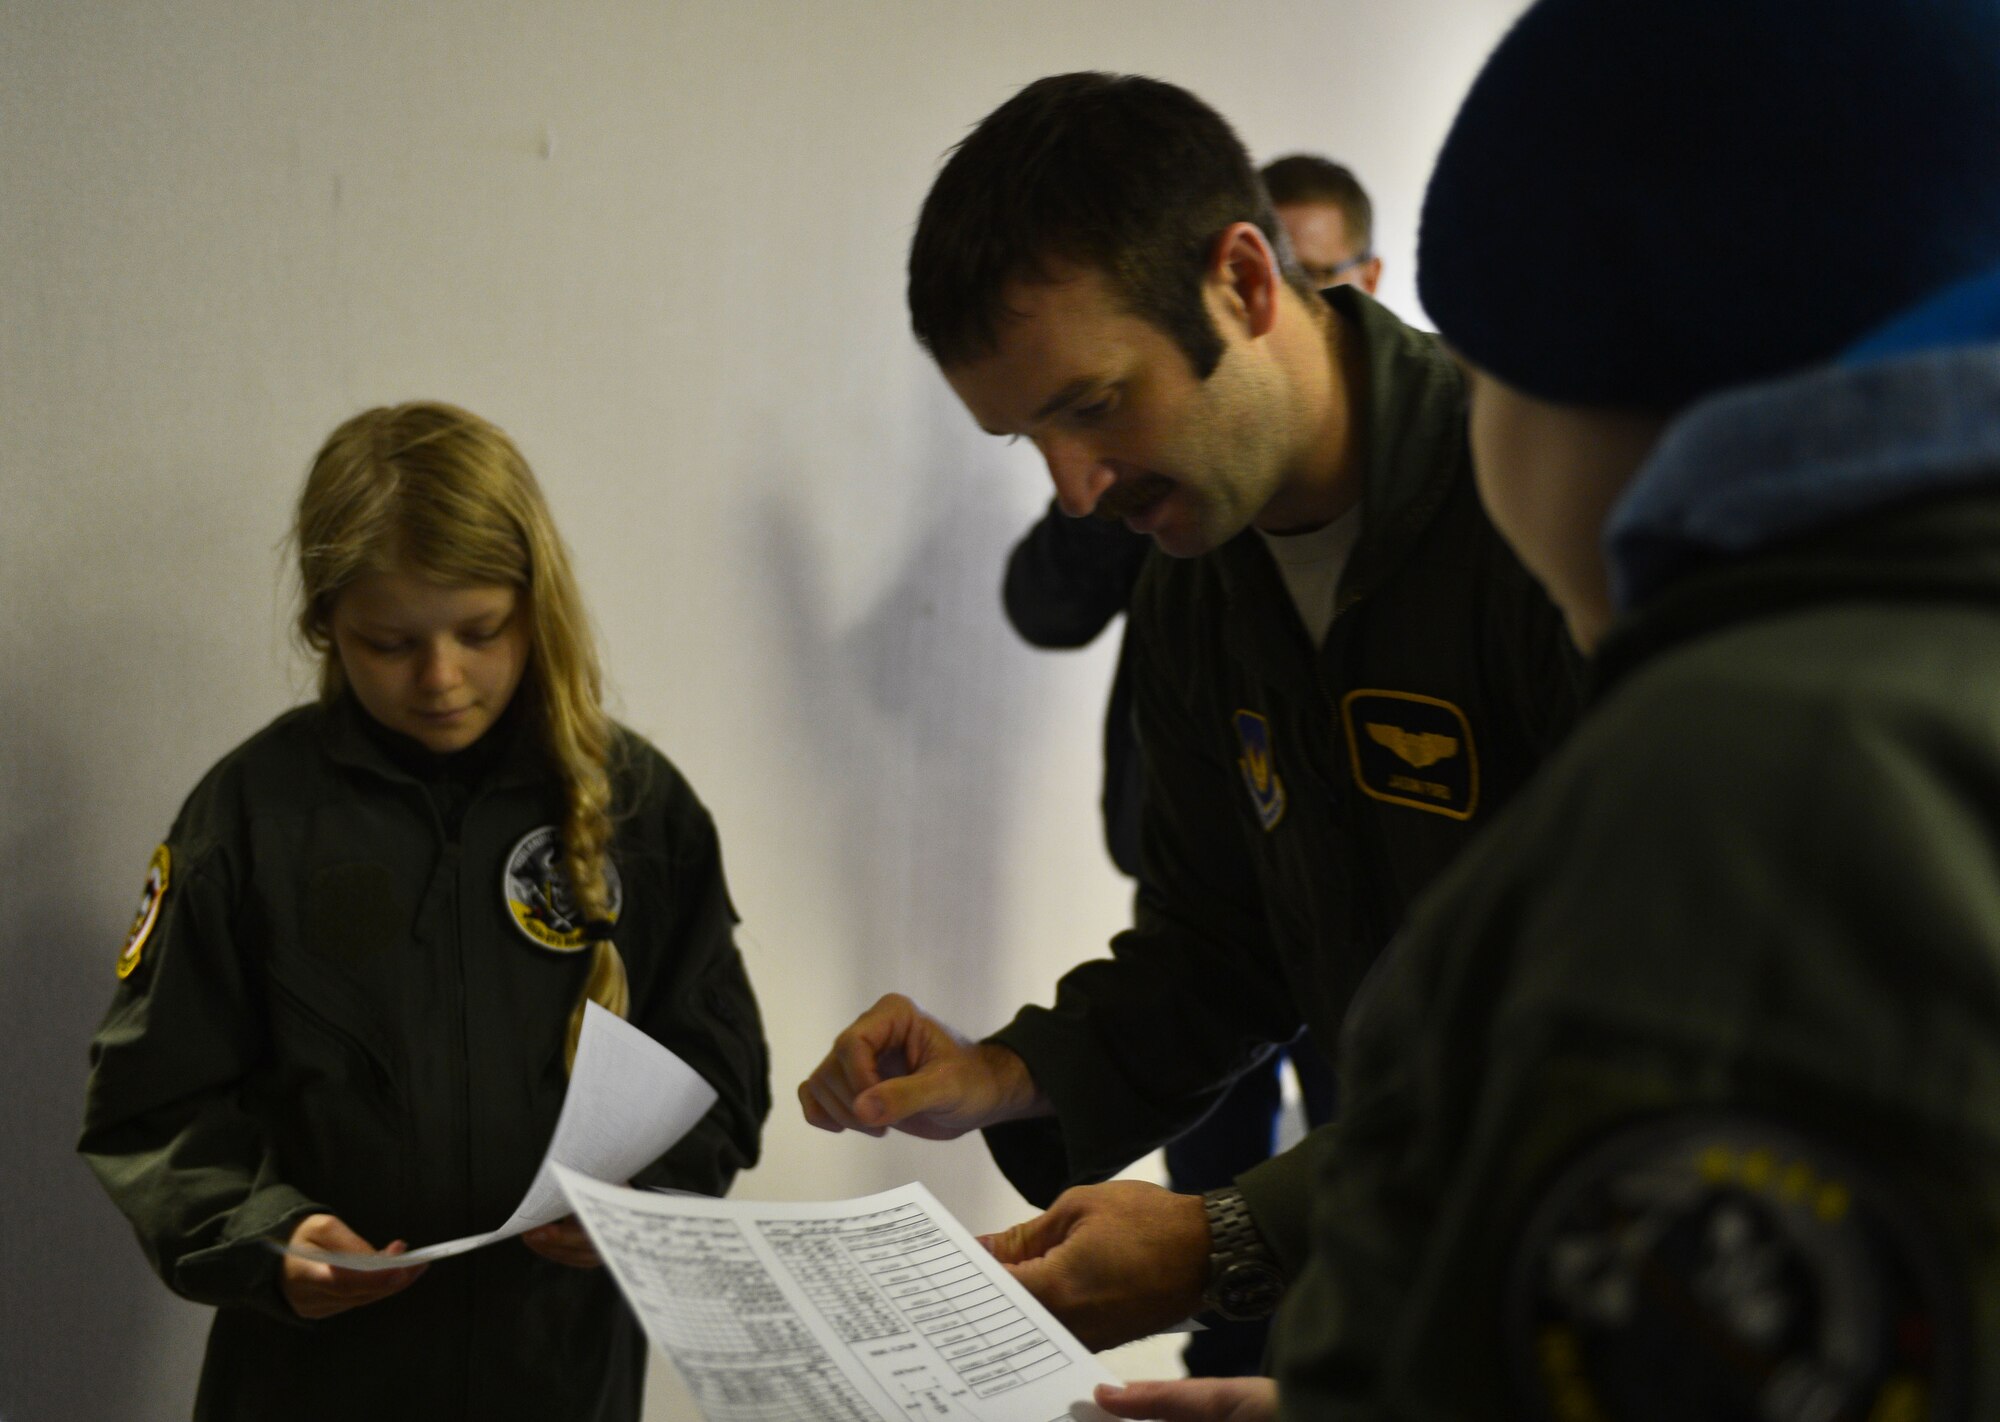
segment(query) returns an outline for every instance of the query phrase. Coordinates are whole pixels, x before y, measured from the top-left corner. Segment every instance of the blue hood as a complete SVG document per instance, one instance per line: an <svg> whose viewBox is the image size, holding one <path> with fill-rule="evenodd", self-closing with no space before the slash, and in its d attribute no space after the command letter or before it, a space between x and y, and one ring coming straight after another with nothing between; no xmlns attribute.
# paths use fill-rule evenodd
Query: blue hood
<svg viewBox="0 0 2000 1422"><path fill-rule="evenodd" d="M1717 559L1740 556L1915 497L2000 486L2000 340L1989 334L1986 343L1911 350L1905 342L1872 337L1841 363L1777 381L1733 389L1699 402L1673 423L1610 514L1604 532L1615 607L1621 614L1643 603L1686 571Z"/></svg>

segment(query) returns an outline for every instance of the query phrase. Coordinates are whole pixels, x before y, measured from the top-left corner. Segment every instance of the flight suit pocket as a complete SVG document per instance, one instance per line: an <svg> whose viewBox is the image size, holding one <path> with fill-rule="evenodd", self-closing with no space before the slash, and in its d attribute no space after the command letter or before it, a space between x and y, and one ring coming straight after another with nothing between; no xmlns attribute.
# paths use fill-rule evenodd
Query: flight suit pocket
<svg viewBox="0 0 2000 1422"><path fill-rule="evenodd" d="M270 978L273 1008L274 1066L298 1082L319 1078L361 1091L373 1086L392 1093L395 1073L388 1042L373 1021L365 999L346 984L328 975L300 971L304 965L273 963Z"/></svg>
<svg viewBox="0 0 2000 1422"><path fill-rule="evenodd" d="M372 1238L371 1229L400 1232L406 1186L404 1157L410 1146L407 1112L390 1048L361 997L347 984L302 957L273 964L270 979L271 1063L263 1085L270 1098L261 1113L273 1122L285 1176L307 1192L327 1201L349 1224Z"/></svg>

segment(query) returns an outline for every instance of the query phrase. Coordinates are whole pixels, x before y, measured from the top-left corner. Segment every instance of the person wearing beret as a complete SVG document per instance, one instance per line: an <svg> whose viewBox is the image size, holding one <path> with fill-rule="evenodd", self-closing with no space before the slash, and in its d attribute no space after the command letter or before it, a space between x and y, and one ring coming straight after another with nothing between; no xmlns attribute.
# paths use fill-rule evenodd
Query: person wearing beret
<svg viewBox="0 0 2000 1422"><path fill-rule="evenodd" d="M1345 1118L1319 1163L1309 1262L1274 1326L1276 1380L1151 1384L1102 1394L1114 1414L1175 1419L1960 1419L2000 1417L2000 6L1968 0L1540 0L1501 42L1465 100L1428 185L1418 275L1424 305L1470 371L1476 477L1496 524L1559 603L1594 662L1591 706L1535 782L1421 901L1353 1013L1341 1056Z"/></svg>

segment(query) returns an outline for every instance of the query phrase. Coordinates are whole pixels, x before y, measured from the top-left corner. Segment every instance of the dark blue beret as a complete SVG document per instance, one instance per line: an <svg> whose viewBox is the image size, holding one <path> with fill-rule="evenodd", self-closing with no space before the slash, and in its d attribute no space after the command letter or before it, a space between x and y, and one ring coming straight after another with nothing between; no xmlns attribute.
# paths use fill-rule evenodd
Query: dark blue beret
<svg viewBox="0 0 2000 1422"><path fill-rule="evenodd" d="M2000 0L1541 0L1527 11L1490 57L1455 120L1428 186L1419 236L1418 281L1423 306L1445 337L1476 365L1529 393L1564 402L1672 410L1705 393L1820 363L1935 291L2000 264Z"/></svg>

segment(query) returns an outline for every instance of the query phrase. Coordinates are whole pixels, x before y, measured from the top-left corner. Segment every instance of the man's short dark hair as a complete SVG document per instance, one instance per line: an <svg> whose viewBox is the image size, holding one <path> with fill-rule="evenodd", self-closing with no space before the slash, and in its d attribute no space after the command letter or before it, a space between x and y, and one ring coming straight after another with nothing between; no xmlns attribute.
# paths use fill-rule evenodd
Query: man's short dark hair
<svg viewBox="0 0 2000 1422"><path fill-rule="evenodd" d="M915 334L941 366L952 367L995 351L1009 283L1049 279L1053 261L1100 269L1127 310L1165 333L1185 352L1197 376L1207 378L1220 360L1224 345L1202 300L1201 283L1215 240L1232 222L1253 221L1282 255L1291 278L1289 249L1244 147L1223 117L1187 91L1148 77L1081 72L1038 79L987 116L951 154L924 203L909 257L908 300Z"/></svg>
<svg viewBox="0 0 2000 1422"><path fill-rule="evenodd" d="M1274 206L1307 203L1328 203L1341 209L1349 237L1357 240L1363 253L1372 247L1372 202L1351 169L1322 156L1298 152L1272 161L1259 171Z"/></svg>

